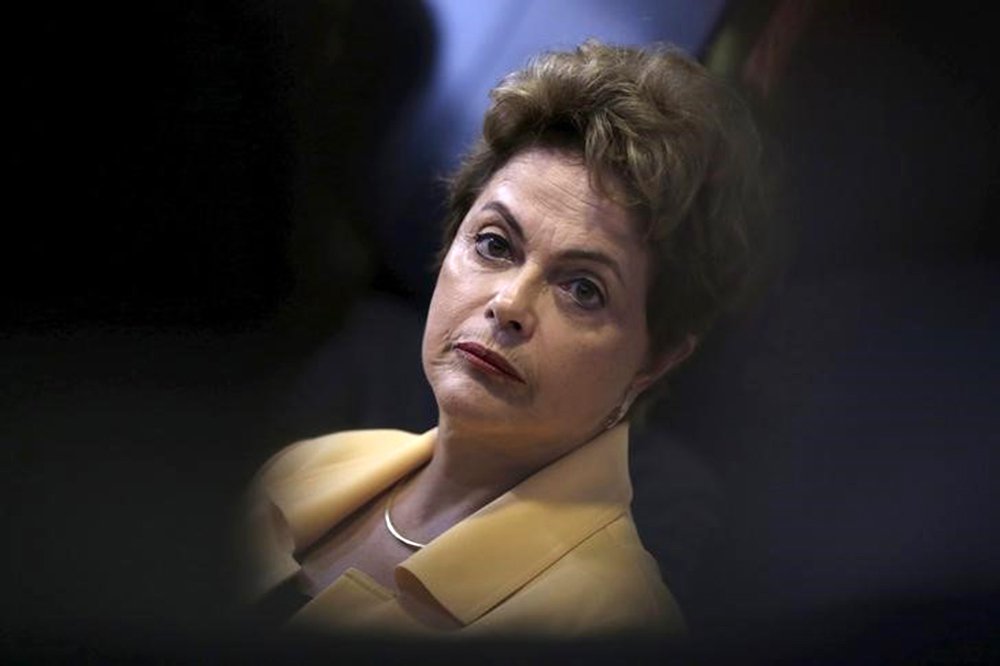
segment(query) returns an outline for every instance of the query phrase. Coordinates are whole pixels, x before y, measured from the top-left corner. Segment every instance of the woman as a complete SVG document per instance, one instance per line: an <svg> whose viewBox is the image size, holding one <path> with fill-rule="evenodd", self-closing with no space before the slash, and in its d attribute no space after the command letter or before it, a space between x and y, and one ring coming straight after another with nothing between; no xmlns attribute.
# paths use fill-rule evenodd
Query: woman
<svg viewBox="0 0 1000 666"><path fill-rule="evenodd" d="M454 177L437 284L429 309L423 344L423 366L439 407L438 427L420 435L388 430L343 433L298 443L277 454L260 472L252 494L250 556L258 596L294 589L308 600L293 617L293 623L356 632L481 635L499 634L565 636L630 631L679 632L683 620L631 521L627 459L628 419L635 401L691 354L706 329L746 280L748 252L746 214L757 141L743 106L697 64L673 50L616 48L589 41L573 52L547 54L506 79L493 91L482 138Z"/></svg>

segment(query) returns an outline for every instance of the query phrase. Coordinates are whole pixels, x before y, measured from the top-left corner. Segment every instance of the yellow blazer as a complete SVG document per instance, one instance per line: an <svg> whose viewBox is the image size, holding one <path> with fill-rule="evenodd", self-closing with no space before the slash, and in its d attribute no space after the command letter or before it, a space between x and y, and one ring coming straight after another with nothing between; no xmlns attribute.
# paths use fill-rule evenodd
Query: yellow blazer
<svg viewBox="0 0 1000 666"><path fill-rule="evenodd" d="M394 577L400 590L431 595L462 624L458 636L496 635L566 637L633 632L673 635L684 633L683 618L659 574L656 562L642 546L629 510L632 493L627 461L627 425L622 425L604 433L541 470L445 532L397 566ZM300 442L279 452L259 472L251 490L246 547L252 574L251 595L262 595L300 571L295 556L360 507L430 459L436 435L436 428L420 435L390 429L346 432ZM421 634L454 633L430 629L411 616L391 592L357 569L350 569L296 613L291 622L338 631Z"/></svg>

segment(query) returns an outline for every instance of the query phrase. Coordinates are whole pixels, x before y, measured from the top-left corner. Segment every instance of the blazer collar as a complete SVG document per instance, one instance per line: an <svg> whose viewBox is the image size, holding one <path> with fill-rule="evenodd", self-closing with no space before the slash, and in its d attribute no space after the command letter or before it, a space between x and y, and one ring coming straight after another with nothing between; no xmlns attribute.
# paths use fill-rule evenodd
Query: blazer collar
<svg viewBox="0 0 1000 666"><path fill-rule="evenodd" d="M627 426L620 426L603 434L544 468L436 538L397 567L396 578L401 589L417 581L463 624L471 623L534 578L581 542L628 510L632 494L627 465Z"/></svg>
<svg viewBox="0 0 1000 666"><path fill-rule="evenodd" d="M249 600L258 599L298 572L300 568L294 555L307 549L330 529L396 481L429 460L436 436L435 429L419 435L396 430L367 430L339 433L296 443L278 452L262 468L251 484L245 515L237 526L237 537L242 546L240 563L243 593Z"/></svg>
<svg viewBox="0 0 1000 666"><path fill-rule="evenodd" d="M544 468L434 539L396 568L396 580L401 589L419 593L426 591L463 624L471 623L542 572L585 539L627 511L632 497L627 458L628 428L624 424L607 431ZM263 470L261 479L269 501L278 511L272 524L274 547L283 552L285 576L293 562L290 553L304 550L345 517L431 458L437 429L419 435L389 430L360 431L329 436L295 445Z"/></svg>
<svg viewBox="0 0 1000 666"><path fill-rule="evenodd" d="M290 448L263 471L263 485L268 498L278 510L291 539L293 552L301 552L314 543L330 529L401 478L430 460L437 429L433 429L420 435L394 430L369 430L340 433L302 442Z"/></svg>

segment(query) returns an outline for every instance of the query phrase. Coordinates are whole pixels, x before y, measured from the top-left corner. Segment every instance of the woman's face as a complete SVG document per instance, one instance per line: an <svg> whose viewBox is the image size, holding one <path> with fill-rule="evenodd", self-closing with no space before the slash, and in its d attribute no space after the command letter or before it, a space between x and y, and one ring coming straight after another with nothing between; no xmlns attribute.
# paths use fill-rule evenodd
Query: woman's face
<svg viewBox="0 0 1000 666"><path fill-rule="evenodd" d="M531 148L517 155L496 173L464 219L443 262L429 310L423 343L423 367L435 394L443 426L472 435L507 437L509 442L550 446L553 459L596 435L629 391L642 391L656 376L646 363L649 344L645 313L648 257L633 219L623 207L599 195L590 186L587 170L576 155L553 149Z"/></svg>

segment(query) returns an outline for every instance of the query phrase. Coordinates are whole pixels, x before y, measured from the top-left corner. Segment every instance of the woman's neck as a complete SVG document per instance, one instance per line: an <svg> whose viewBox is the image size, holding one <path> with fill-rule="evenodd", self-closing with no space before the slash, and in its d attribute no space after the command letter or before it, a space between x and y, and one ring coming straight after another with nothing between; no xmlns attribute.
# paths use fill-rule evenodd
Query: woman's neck
<svg viewBox="0 0 1000 666"><path fill-rule="evenodd" d="M473 513L564 453L551 446L532 446L526 441L512 441L511 435L469 436L441 421L431 460L400 487L393 502L392 518L397 527L409 538L424 542L434 538L455 524ZM548 452L547 458L530 454L540 451Z"/></svg>

